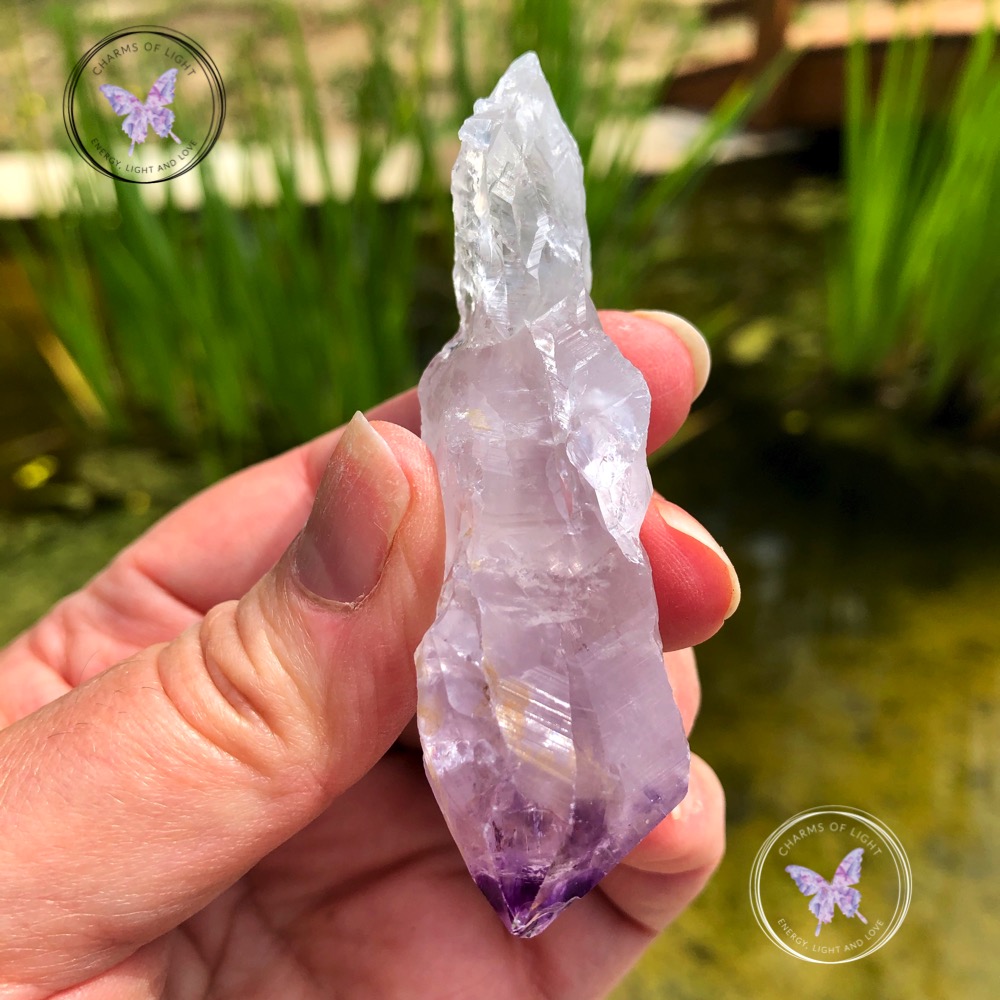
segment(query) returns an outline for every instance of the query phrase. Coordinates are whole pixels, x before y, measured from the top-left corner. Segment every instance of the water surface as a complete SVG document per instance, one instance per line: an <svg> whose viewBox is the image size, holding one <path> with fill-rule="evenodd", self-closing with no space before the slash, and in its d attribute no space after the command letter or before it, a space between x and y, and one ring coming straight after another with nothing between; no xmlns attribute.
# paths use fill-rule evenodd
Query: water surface
<svg viewBox="0 0 1000 1000"><path fill-rule="evenodd" d="M753 424L743 420L718 428L661 463L654 476L661 491L697 514L727 547L743 579L743 599L738 613L699 652L704 702L691 745L718 770L728 797L728 852L720 871L696 904L666 933L616 995L618 1000L772 997L842 998L852 996L984 999L995 996L1000 971L1000 786L997 769L1000 728L1000 492L993 472L927 467L902 473L875 453L833 448L810 439L775 434L769 443L754 443ZM912 908L897 935L876 953L851 964L828 967L801 962L773 946L753 922L747 884L754 856L771 831L800 810L828 803L850 804L874 814L891 827L904 845L913 869Z"/></svg>

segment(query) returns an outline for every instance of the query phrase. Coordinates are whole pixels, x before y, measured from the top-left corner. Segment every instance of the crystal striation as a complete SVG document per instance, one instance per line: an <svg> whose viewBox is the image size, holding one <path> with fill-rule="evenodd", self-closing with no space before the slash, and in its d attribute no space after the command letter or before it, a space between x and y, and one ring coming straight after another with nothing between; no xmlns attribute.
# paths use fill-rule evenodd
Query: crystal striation
<svg viewBox="0 0 1000 1000"><path fill-rule="evenodd" d="M429 364L419 384L423 436L436 458L446 513L446 574L436 619L417 649L418 720L428 778L456 842L477 885L513 933L527 938L541 931L569 902L590 890L686 793L690 752L664 668L651 570L638 533L653 491L644 457L651 399L644 379L605 334L589 295L591 272L581 158L533 52L515 61L460 129L461 146L452 181L456 237L454 280L461 321L458 333Z"/></svg>

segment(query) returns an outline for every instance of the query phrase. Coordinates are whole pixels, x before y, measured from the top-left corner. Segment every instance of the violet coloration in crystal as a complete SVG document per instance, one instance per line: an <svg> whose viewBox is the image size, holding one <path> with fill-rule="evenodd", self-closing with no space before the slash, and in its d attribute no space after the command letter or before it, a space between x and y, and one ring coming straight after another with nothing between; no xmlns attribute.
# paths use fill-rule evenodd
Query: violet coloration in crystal
<svg viewBox="0 0 1000 1000"><path fill-rule="evenodd" d="M644 456L651 400L645 380L604 332L589 294L591 275L582 161L533 52L517 59L460 129L461 147L452 178L456 239L454 281L461 321L458 333L428 365L419 386L423 436L436 458L447 522L445 579L435 621L417 648L418 720L427 774L446 820L473 878L513 934L529 938L543 930L571 900L583 896L685 796L690 752L665 672L651 570L638 533L653 492Z"/></svg>

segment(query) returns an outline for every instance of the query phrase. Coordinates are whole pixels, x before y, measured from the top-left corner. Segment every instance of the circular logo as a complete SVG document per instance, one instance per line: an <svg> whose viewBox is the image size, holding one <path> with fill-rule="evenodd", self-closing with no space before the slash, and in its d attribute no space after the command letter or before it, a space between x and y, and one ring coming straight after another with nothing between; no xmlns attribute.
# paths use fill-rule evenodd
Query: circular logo
<svg viewBox="0 0 1000 1000"><path fill-rule="evenodd" d="M750 901L757 923L773 943L796 958L815 963L840 964L858 960L881 948L896 933L909 908L912 889L912 872L904 849L895 834L874 816L859 809L837 806L822 806L801 812L782 824L768 837L755 858L750 875Z"/></svg>
<svg viewBox="0 0 1000 1000"><path fill-rule="evenodd" d="M145 25L116 30L92 47L76 64L64 90L63 113L66 130L76 151L92 166L112 179L136 183L155 183L175 178L193 168L208 154L220 134L225 116L225 91L219 71L204 49L188 36L159 26Z"/></svg>

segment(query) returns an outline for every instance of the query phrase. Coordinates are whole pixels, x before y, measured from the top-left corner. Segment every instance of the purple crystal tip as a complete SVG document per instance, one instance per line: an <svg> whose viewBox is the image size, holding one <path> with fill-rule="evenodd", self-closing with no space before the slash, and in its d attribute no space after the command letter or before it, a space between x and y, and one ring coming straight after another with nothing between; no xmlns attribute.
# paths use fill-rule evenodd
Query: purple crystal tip
<svg viewBox="0 0 1000 1000"><path fill-rule="evenodd" d="M518 872L502 875L498 878L488 873L479 873L474 876L476 883L512 934L526 939L540 934L571 901L585 896L608 872L600 870L568 873L541 892L546 873L523 869Z"/></svg>
<svg viewBox="0 0 1000 1000"><path fill-rule="evenodd" d="M458 333L427 367L419 386L423 436L436 459L446 517L446 573L435 621L417 649L418 720L429 782L471 874L511 932L527 938L541 932L568 903L589 891L681 800L687 788L689 753L681 719L664 670L651 568L638 534L653 492L645 455L650 406L648 385L605 333L590 297L590 252L580 156L533 53L519 58L464 125L452 184L456 225L455 286L461 321Z"/></svg>

